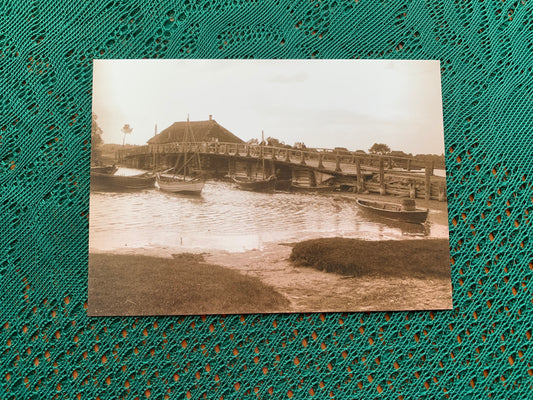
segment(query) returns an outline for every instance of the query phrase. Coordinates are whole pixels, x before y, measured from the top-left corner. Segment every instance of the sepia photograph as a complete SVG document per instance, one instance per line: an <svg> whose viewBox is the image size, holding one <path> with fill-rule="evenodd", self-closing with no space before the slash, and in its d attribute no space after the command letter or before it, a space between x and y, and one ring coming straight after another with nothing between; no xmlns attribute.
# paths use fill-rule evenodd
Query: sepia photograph
<svg viewBox="0 0 533 400"><path fill-rule="evenodd" d="M452 299L440 68L439 60L94 60L90 182L88 313L92 316L190 315L270 313L351 312L452 309Z"/></svg>

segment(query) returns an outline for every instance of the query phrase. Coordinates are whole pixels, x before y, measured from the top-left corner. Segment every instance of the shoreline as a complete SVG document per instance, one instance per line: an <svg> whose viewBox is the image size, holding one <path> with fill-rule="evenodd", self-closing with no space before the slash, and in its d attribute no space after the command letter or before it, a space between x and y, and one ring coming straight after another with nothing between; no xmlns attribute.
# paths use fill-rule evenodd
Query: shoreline
<svg viewBox="0 0 533 400"><path fill-rule="evenodd" d="M297 266L289 259L294 244L279 243L266 245L262 250L251 250L235 253L219 250L193 252L182 252L171 248L142 251L131 249L121 252L90 252L90 274L95 267L91 265L91 254L102 254L110 257L130 255L141 255L150 259L146 269L156 269L163 259L170 260L175 259L176 266L188 264L179 261L179 257L186 257L191 253L204 257L198 268L220 267L249 279L257 280L288 301L281 309L251 309L237 313L321 312L352 312L375 311L435 310L453 308L450 278L443 279L431 278L364 276L345 276L329 272L324 272L308 266ZM228 314L232 311L218 309L214 314ZM186 282L185 285L203 285L203 282ZM185 310L181 314L195 314L198 312ZM173 313L165 313L169 315L177 315Z"/></svg>

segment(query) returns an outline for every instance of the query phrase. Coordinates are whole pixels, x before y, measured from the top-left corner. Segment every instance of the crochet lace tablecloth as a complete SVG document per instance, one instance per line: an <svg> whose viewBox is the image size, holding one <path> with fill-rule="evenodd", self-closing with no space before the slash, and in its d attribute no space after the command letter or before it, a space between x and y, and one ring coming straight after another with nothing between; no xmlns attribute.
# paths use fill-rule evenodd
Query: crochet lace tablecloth
<svg viewBox="0 0 533 400"><path fill-rule="evenodd" d="M101 0L91 1L5 1L0 4L0 352L0 399L286 398L529 398L532 388L532 258L533 108L533 14L531 1L323 1L214 0L156 1ZM451 261L454 307L452 311L329 314L243 315L197 317L87 318L88 220L92 69L93 58L293 58L440 59L441 65L449 204Z"/></svg>

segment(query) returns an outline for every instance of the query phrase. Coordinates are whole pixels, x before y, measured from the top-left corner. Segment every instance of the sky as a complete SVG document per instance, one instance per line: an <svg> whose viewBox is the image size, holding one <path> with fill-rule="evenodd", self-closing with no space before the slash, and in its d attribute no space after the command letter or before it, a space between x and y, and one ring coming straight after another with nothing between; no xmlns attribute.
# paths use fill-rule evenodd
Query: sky
<svg viewBox="0 0 533 400"><path fill-rule="evenodd" d="M329 148L344 147L350 150L367 150L375 143L385 143L393 150L416 154L440 154L444 152L440 67L438 60L421 61L393 60L93 60L93 111L98 117L97 122L103 132L104 143L123 143L122 127L128 123L134 131L126 137L126 144L143 144L154 135L156 124L158 133L176 121L185 121L189 115L191 121L209 120L209 114L221 125L245 141L253 138L272 137L291 145L303 141L307 147Z"/></svg>

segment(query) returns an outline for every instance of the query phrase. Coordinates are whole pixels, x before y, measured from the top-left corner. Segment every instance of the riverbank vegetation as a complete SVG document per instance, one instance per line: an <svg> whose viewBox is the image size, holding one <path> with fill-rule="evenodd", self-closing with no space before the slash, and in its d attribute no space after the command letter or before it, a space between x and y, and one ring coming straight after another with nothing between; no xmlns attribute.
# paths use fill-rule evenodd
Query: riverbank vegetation
<svg viewBox="0 0 533 400"><path fill-rule="evenodd" d="M204 263L202 255L186 254L177 254L173 259L134 255L98 254L92 253L90 257L89 286L89 311L91 315L173 315L202 314L237 313L264 312L287 309L289 301L270 286L262 283L258 278L246 276L236 271L219 266Z"/></svg>
<svg viewBox="0 0 533 400"><path fill-rule="evenodd" d="M401 240L375 241L369 241L357 239L331 238L304 241L295 245L289 258L296 266L307 266L323 271L345 275L362 276L397 277L443 279L450 279L450 267L449 244L447 239Z"/></svg>

